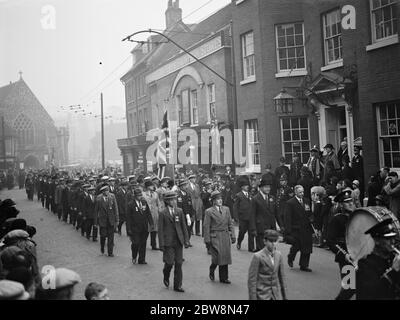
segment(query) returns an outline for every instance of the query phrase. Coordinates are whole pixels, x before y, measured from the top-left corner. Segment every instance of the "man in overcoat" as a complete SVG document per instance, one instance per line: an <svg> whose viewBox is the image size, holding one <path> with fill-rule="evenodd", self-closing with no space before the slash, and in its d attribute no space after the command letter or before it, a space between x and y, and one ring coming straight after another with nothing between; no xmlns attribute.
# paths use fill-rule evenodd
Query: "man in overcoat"
<svg viewBox="0 0 400 320"><path fill-rule="evenodd" d="M311 207L309 199L304 198L304 188L297 184L294 189L295 197L287 201L285 213L285 222L286 226L285 230L286 242L292 245L288 257L288 263L290 267L293 267L293 262L298 251L300 251L300 259L299 263L301 271L309 272L313 271L309 267L310 256L312 252L312 242L313 228L311 224Z"/></svg>
<svg viewBox="0 0 400 320"><path fill-rule="evenodd" d="M264 246L264 234L265 230L270 229L276 230L277 218L277 205L276 198L270 194L272 186L274 182L270 176L267 177L261 180L259 187L259 191L256 196L252 199L251 203L250 216L250 224L249 228L251 233L256 239L256 251L260 251Z"/></svg>
<svg viewBox="0 0 400 320"><path fill-rule="evenodd" d="M228 207L222 205L222 194L218 191L214 191L211 195L213 206L205 211L204 224L204 241L211 254L211 264L209 270L209 277L213 282L215 279L215 270L219 265L219 279L221 283L229 284L231 283L228 278L228 265L232 264L231 251L231 244L236 243L235 231L233 225L233 221Z"/></svg>
<svg viewBox="0 0 400 320"><path fill-rule="evenodd" d="M195 232L197 236L200 236L200 221L202 220L203 210L203 203L201 197L201 191L200 187L196 182L196 175L193 174L189 176L189 184L187 190L187 191L191 197L192 201L192 203L195 213Z"/></svg>

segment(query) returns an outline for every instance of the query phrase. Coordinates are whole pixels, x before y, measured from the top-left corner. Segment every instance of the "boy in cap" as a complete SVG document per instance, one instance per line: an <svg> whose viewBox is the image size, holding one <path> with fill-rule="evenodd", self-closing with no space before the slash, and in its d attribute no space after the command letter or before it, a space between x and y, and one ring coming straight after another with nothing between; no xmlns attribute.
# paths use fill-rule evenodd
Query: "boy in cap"
<svg viewBox="0 0 400 320"><path fill-rule="evenodd" d="M166 287L169 288L169 279L172 268L174 267L174 291L179 292L185 292L182 288L182 280L183 246L188 249L189 245L189 239L184 215L181 209L177 207L177 196L175 192L171 191L164 194L164 199L166 206L164 210L160 212L158 229L159 243L161 251L163 251L163 259L164 263L163 276L164 274L163 282Z"/></svg>
<svg viewBox="0 0 400 320"><path fill-rule="evenodd" d="M276 243L279 237L279 233L274 230L266 230L264 233L264 249L254 254L249 268L248 279L249 300L287 300L287 288L282 256L280 252L276 250Z"/></svg>
<svg viewBox="0 0 400 320"><path fill-rule="evenodd" d="M390 300L399 299L400 279L400 257L398 249L394 250L394 245L399 236L398 231L393 224L393 220L389 218L378 223L366 231L365 234L369 235L373 238L375 245L371 254L364 258L358 261L358 269L356 273L356 300Z"/></svg>

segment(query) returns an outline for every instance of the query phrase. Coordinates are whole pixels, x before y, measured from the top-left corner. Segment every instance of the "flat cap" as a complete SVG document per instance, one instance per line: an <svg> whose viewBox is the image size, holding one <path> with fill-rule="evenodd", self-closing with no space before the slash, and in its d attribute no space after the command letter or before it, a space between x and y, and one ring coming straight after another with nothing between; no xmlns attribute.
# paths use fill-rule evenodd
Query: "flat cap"
<svg viewBox="0 0 400 320"><path fill-rule="evenodd" d="M108 190L109 190L109 186L107 185L106 185L100 188L101 193L102 192Z"/></svg>
<svg viewBox="0 0 400 320"><path fill-rule="evenodd" d="M346 202L354 200L353 199L351 195L352 195L352 190L350 188L346 188L341 192L334 198L334 202L339 203Z"/></svg>
<svg viewBox="0 0 400 320"><path fill-rule="evenodd" d="M277 241L279 237L279 233L277 231L270 229L266 230L265 229L264 235L264 239L269 240L275 242Z"/></svg>
<svg viewBox="0 0 400 320"><path fill-rule="evenodd" d="M171 179L170 177L166 176L161 179L161 183L169 182Z"/></svg>
<svg viewBox="0 0 400 320"><path fill-rule="evenodd" d="M155 176L151 178L152 181L156 180L160 181L160 178L157 176Z"/></svg>
<svg viewBox="0 0 400 320"><path fill-rule="evenodd" d="M56 268L55 273L56 279L56 289L61 289L69 287L81 282L80 276L75 272L69 269L63 268Z"/></svg>
<svg viewBox="0 0 400 320"><path fill-rule="evenodd" d="M104 176L100 179L104 181L106 180L108 180L111 179L107 176Z"/></svg>
<svg viewBox="0 0 400 320"><path fill-rule="evenodd" d="M116 181L116 178L112 177L111 177L107 180L110 181Z"/></svg>
<svg viewBox="0 0 400 320"><path fill-rule="evenodd" d="M181 179L178 184L179 187L183 186L188 184L188 180L184 179Z"/></svg>
<svg viewBox="0 0 400 320"><path fill-rule="evenodd" d="M222 196L221 192L217 190L216 190L212 192L211 195L211 199L213 200L219 198L223 197Z"/></svg>
<svg viewBox="0 0 400 320"><path fill-rule="evenodd" d="M196 178L196 175L194 174L190 174L192 175L189 175L188 179Z"/></svg>
<svg viewBox="0 0 400 320"><path fill-rule="evenodd" d="M20 283L15 281L7 280L1 280L0 283L0 300L28 300L30 296L28 292L25 291L24 286Z"/></svg>
<svg viewBox="0 0 400 320"><path fill-rule="evenodd" d="M154 185L152 181L150 180L146 180L144 183L144 187L147 188Z"/></svg>
<svg viewBox="0 0 400 320"><path fill-rule="evenodd" d="M134 196L141 196L143 194L141 189L140 188L136 188L134 191Z"/></svg>
<svg viewBox="0 0 400 320"><path fill-rule="evenodd" d="M329 143L325 145L324 149L328 148L333 149L334 149L333 145Z"/></svg>
<svg viewBox="0 0 400 320"><path fill-rule="evenodd" d="M163 199L166 200L170 200L176 198L177 198L177 194L173 191L168 191L163 194Z"/></svg>

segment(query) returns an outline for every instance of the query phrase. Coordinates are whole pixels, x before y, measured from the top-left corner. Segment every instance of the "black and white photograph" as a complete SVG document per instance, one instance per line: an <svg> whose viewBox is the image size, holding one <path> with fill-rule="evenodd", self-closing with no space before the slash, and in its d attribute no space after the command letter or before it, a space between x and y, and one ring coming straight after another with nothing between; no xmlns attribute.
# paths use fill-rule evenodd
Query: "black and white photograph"
<svg viewBox="0 0 400 320"><path fill-rule="evenodd" d="M0 0L0 300L129 300L147 303L142 311L150 317L248 316L263 307L251 300L400 300L400 0L13 0Z"/></svg>

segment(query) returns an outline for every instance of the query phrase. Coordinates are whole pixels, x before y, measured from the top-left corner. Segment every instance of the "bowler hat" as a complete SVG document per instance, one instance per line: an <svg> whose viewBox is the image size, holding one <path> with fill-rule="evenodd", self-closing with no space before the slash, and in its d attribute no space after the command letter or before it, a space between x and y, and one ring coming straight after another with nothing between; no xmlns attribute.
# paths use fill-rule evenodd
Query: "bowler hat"
<svg viewBox="0 0 400 320"><path fill-rule="evenodd" d="M250 186L250 182L248 176L244 175L238 177L237 183L239 187L240 188L244 186Z"/></svg>
<svg viewBox="0 0 400 320"><path fill-rule="evenodd" d="M258 186L262 187L267 185L272 186L273 184L273 179L271 175L269 175L265 176L262 180L261 178L260 185Z"/></svg>

